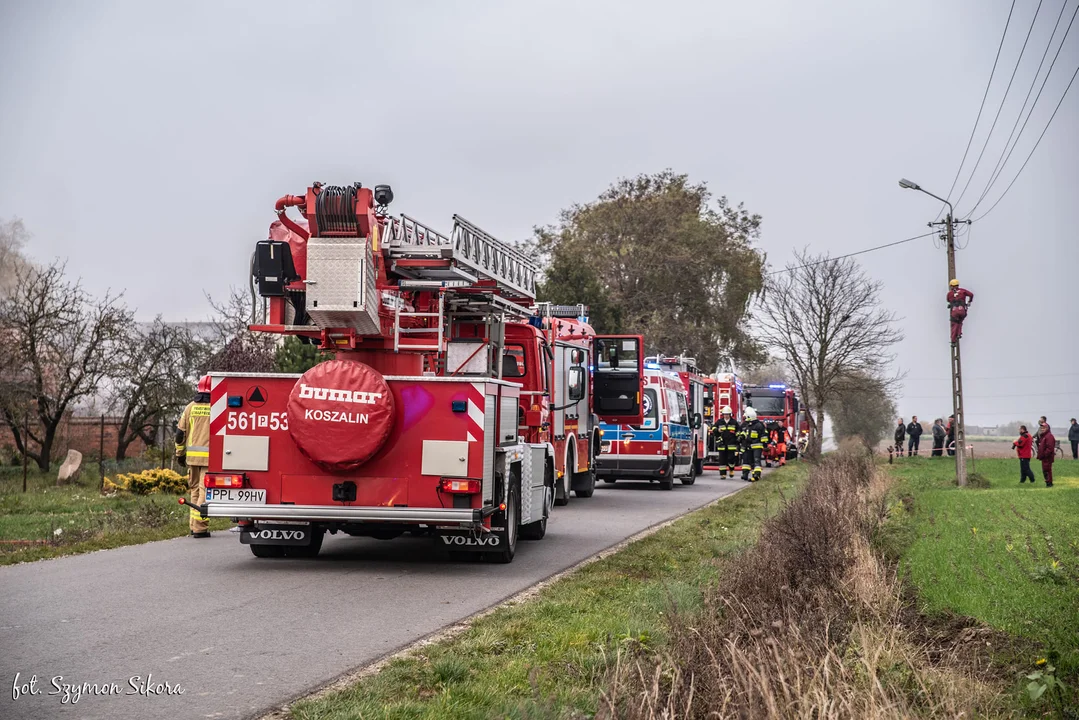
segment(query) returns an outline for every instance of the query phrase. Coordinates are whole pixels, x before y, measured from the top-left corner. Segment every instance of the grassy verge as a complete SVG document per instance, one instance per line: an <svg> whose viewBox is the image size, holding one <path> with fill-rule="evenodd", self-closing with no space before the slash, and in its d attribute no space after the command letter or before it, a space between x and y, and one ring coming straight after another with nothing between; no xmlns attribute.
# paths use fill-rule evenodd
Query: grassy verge
<svg viewBox="0 0 1079 720"><path fill-rule="evenodd" d="M536 599L499 609L475 621L468 630L453 638L423 648L387 664L379 673L360 680L349 688L292 706L291 715L305 720L347 718L430 718L559 717L596 713L611 660L623 649L663 647L667 632L666 614L674 607L684 610L698 606L705 588L717 577L717 560L738 552L754 542L762 522L781 508L782 498L794 495L802 485L807 469L797 462L733 496L686 517L656 533L545 588Z"/></svg>
<svg viewBox="0 0 1079 720"><path fill-rule="evenodd" d="M1026 657L1009 658L1034 670L1038 656L1049 658L1063 676L1079 677L1079 462L1068 460L1054 464L1054 488L1046 488L1040 478L1035 485L1019 485L1018 460L978 459L979 488L956 488L953 463L924 458L909 458L888 468L901 481L896 490L906 509L888 529L888 542L904 574L916 590L923 612L930 614L953 613L978 620L1009 635L1030 641L1017 653Z"/></svg>
<svg viewBox="0 0 1079 720"><path fill-rule="evenodd" d="M55 472L47 473L30 470L27 493L22 492L22 468L1 468L0 473L0 566L181 536L188 534L188 510L177 504L175 495L151 495L143 496L121 493L111 496L101 496L95 480L56 487ZM211 521L211 529L226 529L231 524L226 519Z"/></svg>

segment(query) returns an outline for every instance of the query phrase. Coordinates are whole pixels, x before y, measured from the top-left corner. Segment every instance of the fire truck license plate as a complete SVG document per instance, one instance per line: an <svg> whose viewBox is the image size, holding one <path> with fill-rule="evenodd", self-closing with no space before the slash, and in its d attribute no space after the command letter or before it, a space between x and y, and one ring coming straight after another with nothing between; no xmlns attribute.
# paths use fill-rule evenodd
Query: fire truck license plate
<svg viewBox="0 0 1079 720"><path fill-rule="evenodd" d="M266 504L266 489L224 488L206 488L206 501L210 502L214 501L221 502L259 504Z"/></svg>

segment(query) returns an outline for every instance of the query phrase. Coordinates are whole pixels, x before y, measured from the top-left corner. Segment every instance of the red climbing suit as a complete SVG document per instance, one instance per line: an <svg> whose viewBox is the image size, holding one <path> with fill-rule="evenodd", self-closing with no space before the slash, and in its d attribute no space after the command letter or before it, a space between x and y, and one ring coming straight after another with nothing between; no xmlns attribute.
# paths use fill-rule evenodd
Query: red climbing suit
<svg viewBox="0 0 1079 720"><path fill-rule="evenodd" d="M951 327L951 342L956 343L962 334L962 324L967 315L969 305L973 300L975 294L961 287L957 287L950 288L947 294L947 301L950 309Z"/></svg>

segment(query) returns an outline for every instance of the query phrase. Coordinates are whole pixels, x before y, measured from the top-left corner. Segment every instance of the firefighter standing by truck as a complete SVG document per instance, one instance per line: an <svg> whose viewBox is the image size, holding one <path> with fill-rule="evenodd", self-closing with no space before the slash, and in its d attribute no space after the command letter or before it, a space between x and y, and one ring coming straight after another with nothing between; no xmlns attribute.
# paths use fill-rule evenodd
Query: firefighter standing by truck
<svg viewBox="0 0 1079 720"><path fill-rule="evenodd" d="M190 497L192 505L203 505L205 501L204 476L209 463L210 413L210 376L206 375L199 380L194 398L184 409L177 424L176 435L176 456L179 464L189 469L189 481ZM195 538L210 537L207 520L203 518L201 512L193 507L189 509L189 524L191 536Z"/></svg>
<svg viewBox="0 0 1079 720"><path fill-rule="evenodd" d="M745 421L741 428L741 434L744 451L742 462L742 480L754 482L760 480L762 472L762 458L764 445L767 435L767 430L764 424L758 419L756 410L748 406L745 410Z"/></svg>
<svg viewBox="0 0 1079 720"><path fill-rule="evenodd" d="M720 417L713 426L712 430L715 440L715 446L719 455L720 477L725 478L729 475L734 478L739 456L739 423L734 419L731 406L723 406L720 411Z"/></svg>

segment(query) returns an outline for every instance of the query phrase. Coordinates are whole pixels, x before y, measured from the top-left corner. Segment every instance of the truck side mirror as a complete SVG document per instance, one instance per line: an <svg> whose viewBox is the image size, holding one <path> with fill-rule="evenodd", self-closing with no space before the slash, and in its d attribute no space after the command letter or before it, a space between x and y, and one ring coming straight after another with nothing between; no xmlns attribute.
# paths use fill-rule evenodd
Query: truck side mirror
<svg viewBox="0 0 1079 720"><path fill-rule="evenodd" d="M570 367L568 373L568 379L567 384L568 398L573 401L577 401L582 399L584 395L585 383L584 369L581 367Z"/></svg>
<svg viewBox="0 0 1079 720"><path fill-rule="evenodd" d="M701 413L694 413L692 421L692 427L695 429L699 429L703 423L703 419Z"/></svg>

